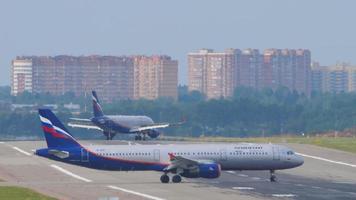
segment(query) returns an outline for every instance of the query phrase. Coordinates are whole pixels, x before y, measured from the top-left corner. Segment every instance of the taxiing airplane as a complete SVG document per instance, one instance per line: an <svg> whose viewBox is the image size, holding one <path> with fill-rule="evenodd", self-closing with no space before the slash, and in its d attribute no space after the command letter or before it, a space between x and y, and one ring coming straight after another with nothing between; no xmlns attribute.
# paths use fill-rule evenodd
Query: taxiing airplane
<svg viewBox="0 0 356 200"><path fill-rule="evenodd" d="M232 144L185 144L151 145L96 145L84 146L77 142L60 121L49 109L40 109L39 113L42 126L48 147L36 150L36 155L68 163L96 169L107 170L129 171L148 170L161 171L163 174L160 179L162 183L167 183L171 180L169 174L173 174L172 182L177 183L182 181L181 177L194 178L217 178L221 175L221 170L270 170L270 179L272 182L276 181L275 170L287 169L297 167L303 164L303 158L295 153L289 148L281 145L267 144L242 143Z"/></svg>
<svg viewBox="0 0 356 200"><path fill-rule="evenodd" d="M94 129L102 131L107 138L107 140L112 140L114 136L118 133L131 134L136 134L135 140L145 140L147 135L151 138L157 138L160 134L159 128L165 128L169 126L182 124L182 122L174 124L166 123L155 123L150 117L146 116L119 115L104 115L104 114L100 105L99 100L95 91L92 91L92 95L93 111L94 116L90 119L70 118L73 122L68 123L68 126L75 128L79 128Z"/></svg>

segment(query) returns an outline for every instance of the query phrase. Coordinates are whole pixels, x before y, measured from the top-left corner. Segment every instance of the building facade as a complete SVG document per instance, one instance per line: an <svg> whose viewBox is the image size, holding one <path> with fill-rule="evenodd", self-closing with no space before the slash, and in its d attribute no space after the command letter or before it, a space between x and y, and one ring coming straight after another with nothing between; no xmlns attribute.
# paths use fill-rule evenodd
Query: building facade
<svg viewBox="0 0 356 200"><path fill-rule="evenodd" d="M233 92L236 87L243 86L260 89L265 87L275 89L283 85L291 90L310 95L311 70L310 66L311 62L311 55L309 50L301 49L266 49L262 55L257 49L248 49L242 50L236 49L228 49L223 52L215 52L210 49L203 49L196 52L188 53L188 87L190 91L196 90L205 94L208 99L213 98L227 97L232 96Z"/></svg>
<svg viewBox="0 0 356 200"><path fill-rule="evenodd" d="M188 56L188 89L191 91L195 90L204 93L209 99L214 98L227 97L232 95L236 84L236 77L239 73L235 65L238 65L241 51L237 49L227 49L223 52L215 52L210 49L202 49L197 52L189 53Z"/></svg>
<svg viewBox="0 0 356 200"><path fill-rule="evenodd" d="M145 96L139 96L139 98L157 98L163 95L168 95L177 98L177 75L178 65L175 61L174 70L167 70L169 67L158 68L161 78L158 82L152 79L147 80L142 78L135 79L135 69L145 70L145 67L136 67L134 57L120 56L81 56L77 57L64 55L52 57L44 56L18 57L12 62L11 84L12 94L16 95L26 91L38 93L49 93L55 95L62 95L68 92L72 92L77 96L81 96L90 95L92 90L96 90L100 94L100 98L104 101L109 102L122 99L134 99L138 96L134 96L134 85L141 85L141 81L145 81L151 88ZM162 61L161 66L170 66L168 62ZM175 91L170 90L175 83ZM150 94L157 89L158 93Z"/></svg>
<svg viewBox="0 0 356 200"><path fill-rule="evenodd" d="M25 91L32 92L33 90L32 63L31 59L21 58L12 61L11 76L11 95L16 95L24 92Z"/></svg>
<svg viewBox="0 0 356 200"><path fill-rule="evenodd" d="M178 71L178 60L173 60L168 56L153 56L149 57L145 56L134 56L134 75L133 98L136 99L156 99L160 97L169 97L175 99L177 99Z"/></svg>
<svg viewBox="0 0 356 200"><path fill-rule="evenodd" d="M315 62L312 67L312 87L313 91L326 92L336 93L345 92L352 92L356 91L356 67L346 63L342 63L330 66L320 66Z"/></svg>

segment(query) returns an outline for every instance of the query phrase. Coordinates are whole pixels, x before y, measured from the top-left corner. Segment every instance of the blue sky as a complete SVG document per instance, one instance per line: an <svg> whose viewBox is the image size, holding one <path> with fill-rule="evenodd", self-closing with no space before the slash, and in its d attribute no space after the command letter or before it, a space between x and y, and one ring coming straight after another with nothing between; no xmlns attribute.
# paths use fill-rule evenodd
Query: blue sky
<svg viewBox="0 0 356 200"><path fill-rule="evenodd" d="M167 54L179 60L180 73L179 82L185 84L187 80L186 75L187 62L186 57L187 53L201 48L212 48L220 51L226 48L256 48L260 49L271 48L309 48L312 52L312 59L318 61L324 65L333 64L339 61L346 61L356 64L356 28L355 24L356 16L356 1L348 0L240 0L179 0L175 1L161 0L130 0L124 1L110 0L0 0L0 85L8 85L10 81L10 62L16 55L57 55L61 54L78 55L104 54L109 55L154 54Z"/></svg>

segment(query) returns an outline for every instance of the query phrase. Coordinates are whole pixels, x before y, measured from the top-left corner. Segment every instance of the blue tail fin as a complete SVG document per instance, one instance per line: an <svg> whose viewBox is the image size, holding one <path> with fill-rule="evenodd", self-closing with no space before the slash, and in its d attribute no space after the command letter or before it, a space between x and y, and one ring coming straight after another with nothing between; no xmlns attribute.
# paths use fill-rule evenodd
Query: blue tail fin
<svg viewBox="0 0 356 200"><path fill-rule="evenodd" d="M94 117L100 117L104 115L100 104L99 101L99 100L95 91L92 91L92 95L93 107L93 111Z"/></svg>
<svg viewBox="0 0 356 200"><path fill-rule="evenodd" d="M39 115L46 140L48 148L64 148L79 147L80 145L73 137L60 121L50 109L39 109Z"/></svg>

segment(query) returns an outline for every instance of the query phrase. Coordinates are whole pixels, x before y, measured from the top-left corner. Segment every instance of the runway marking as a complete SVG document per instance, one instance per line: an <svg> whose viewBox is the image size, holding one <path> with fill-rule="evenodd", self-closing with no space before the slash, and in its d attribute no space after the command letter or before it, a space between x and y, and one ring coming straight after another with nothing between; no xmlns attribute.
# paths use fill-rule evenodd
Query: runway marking
<svg viewBox="0 0 356 200"><path fill-rule="evenodd" d="M296 197L296 195L292 194L272 194L273 197L283 197L281 198L288 197Z"/></svg>
<svg viewBox="0 0 356 200"><path fill-rule="evenodd" d="M295 186L302 187L306 185L300 184L295 184Z"/></svg>
<svg viewBox="0 0 356 200"><path fill-rule="evenodd" d="M356 168L356 165L343 162L339 161L336 161L320 157L309 155L300 153L296 153L297 155L301 155L301 156L315 159L325 161L325 162L329 162L331 163L343 165L351 167Z"/></svg>
<svg viewBox="0 0 356 200"><path fill-rule="evenodd" d="M142 193L126 189L111 185L108 185L107 187L112 189L121 191L132 194L146 198L156 200L164 200L164 199L157 197Z"/></svg>
<svg viewBox="0 0 356 200"><path fill-rule="evenodd" d="M242 174L238 174L238 176L243 177L248 177L248 175Z"/></svg>
<svg viewBox="0 0 356 200"><path fill-rule="evenodd" d="M31 149L32 153L33 152L37 151L35 149Z"/></svg>
<svg viewBox="0 0 356 200"><path fill-rule="evenodd" d="M81 180L85 182L92 182L92 180L82 177L71 172L63 168L53 164L49 165L53 168L57 169L59 171L79 180Z"/></svg>
<svg viewBox="0 0 356 200"><path fill-rule="evenodd" d="M312 186L313 189L321 189L321 187L316 186Z"/></svg>
<svg viewBox="0 0 356 200"><path fill-rule="evenodd" d="M261 178L259 177L252 177L253 180L261 180Z"/></svg>
<svg viewBox="0 0 356 200"><path fill-rule="evenodd" d="M28 156L29 156L33 155L31 154L30 153L23 150L15 146L12 146L13 149L18 151Z"/></svg>
<svg viewBox="0 0 356 200"><path fill-rule="evenodd" d="M252 187L232 187L232 189L237 190L254 190L254 188Z"/></svg>
<svg viewBox="0 0 356 200"><path fill-rule="evenodd" d="M236 172L234 171L225 171L228 173L232 174L236 174Z"/></svg>

